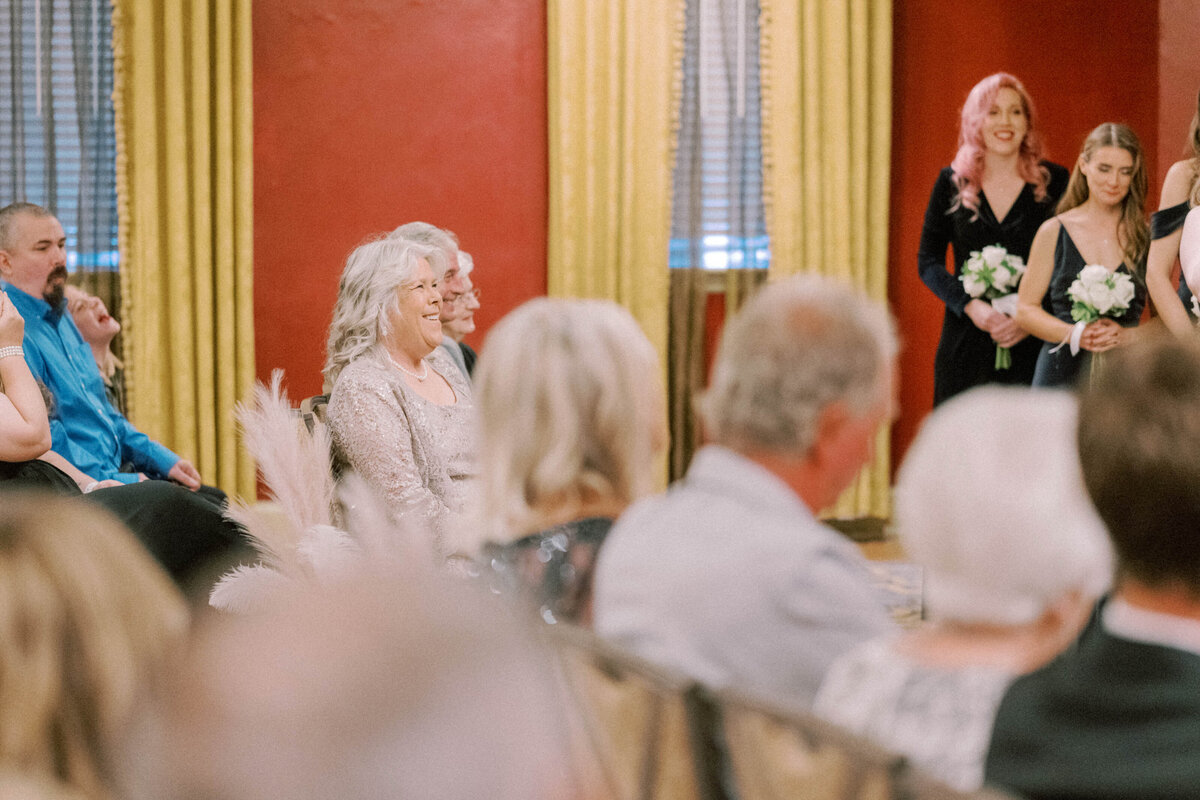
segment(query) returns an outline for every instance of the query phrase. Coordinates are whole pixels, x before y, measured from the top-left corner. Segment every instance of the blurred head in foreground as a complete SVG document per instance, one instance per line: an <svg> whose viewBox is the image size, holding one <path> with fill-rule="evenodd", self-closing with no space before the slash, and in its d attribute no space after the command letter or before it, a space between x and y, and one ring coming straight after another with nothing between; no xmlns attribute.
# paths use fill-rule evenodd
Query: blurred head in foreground
<svg viewBox="0 0 1200 800"><path fill-rule="evenodd" d="M815 276L802 276L771 284L757 293L725 327L709 386L700 400L705 427L712 441L761 462L796 465L807 474L801 496L813 511L830 505L871 458L879 426L892 414L894 357L897 347L893 323L885 306L836 281Z"/></svg>
<svg viewBox="0 0 1200 800"><path fill-rule="evenodd" d="M1033 392L1022 388L984 387L965 393L940 406L926 421L898 473L895 495L897 528L907 555L925 568L925 600L929 616L936 620L997 625L1020 625L1036 622L1052 605L1077 595L1085 609L1111 582L1111 552L1103 526L1085 493L1075 444L1076 400L1066 392Z"/></svg>
<svg viewBox="0 0 1200 800"><path fill-rule="evenodd" d="M486 518L495 521L494 539L509 539L601 509L614 515L654 488L654 458L666 441L664 409L657 354L630 313L614 303L597 300L541 299L529 301L502 319L487 336L486 353L474 380L481 432L481 470Z"/></svg>
<svg viewBox="0 0 1200 800"><path fill-rule="evenodd" d="M114 795L114 761L142 692L156 684L172 651L183 642L188 623L184 600L152 558L116 519L75 499L7 491L0 503L0 769L50 786L57 783L87 798L108 798Z"/></svg>
<svg viewBox="0 0 1200 800"><path fill-rule="evenodd" d="M1200 539L1196 534L1196 522L1200 517L1200 347L1192 340L1160 338L1115 354L1081 396L1078 441L1085 482L1093 501L1110 534L1117 556L1118 584L1135 583L1148 590L1176 595L1200 606Z"/></svg>
<svg viewBox="0 0 1200 800"><path fill-rule="evenodd" d="M561 741L562 728L548 700L552 684L538 645L490 600L462 585L442 585L440 576L394 574L384 567L364 570L277 602L255 616L219 619L204 629L166 694L157 723L159 755L142 747L132 755L142 768L134 798L219 798L223 800L413 798L510 798L516 800L570 797Z"/></svg>

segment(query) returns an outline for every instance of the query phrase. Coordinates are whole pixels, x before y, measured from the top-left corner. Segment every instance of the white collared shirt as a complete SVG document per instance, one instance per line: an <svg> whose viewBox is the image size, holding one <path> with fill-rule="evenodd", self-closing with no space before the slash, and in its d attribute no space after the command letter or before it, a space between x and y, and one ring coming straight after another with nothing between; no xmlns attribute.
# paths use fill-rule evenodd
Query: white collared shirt
<svg viewBox="0 0 1200 800"><path fill-rule="evenodd" d="M1110 634L1129 640L1148 644L1159 645L1200 655L1200 621L1160 612L1152 611L1132 605L1118 596L1114 596L1104 607L1101 619L1105 628Z"/></svg>

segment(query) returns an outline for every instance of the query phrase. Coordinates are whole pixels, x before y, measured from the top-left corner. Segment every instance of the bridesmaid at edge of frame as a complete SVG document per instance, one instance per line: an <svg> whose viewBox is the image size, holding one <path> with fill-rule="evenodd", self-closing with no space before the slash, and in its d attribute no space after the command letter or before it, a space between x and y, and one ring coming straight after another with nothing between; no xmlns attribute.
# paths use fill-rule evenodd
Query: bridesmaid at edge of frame
<svg viewBox="0 0 1200 800"><path fill-rule="evenodd" d="M1062 166L1042 160L1042 146L1034 105L1020 80L1004 72L989 75L972 88L962 109L957 153L951 165L942 169L935 183L925 214L918 255L920 278L946 306L934 367L934 406L976 385L991 383L1030 385L1041 345L1011 319L984 300L969 297L958 277L971 252L992 244L1004 247L1008 253L1026 259L1038 228L1050 215L1067 185L1068 171ZM1011 366L1007 369L995 369L996 346L1011 347ZM954 272L946 270L946 247L953 246Z"/></svg>
<svg viewBox="0 0 1200 800"><path fill-rule="evenodd" d="M1189 314L1193 294L1186 280L1186 275L1181 273L1177 294L1171 275L1177 256L1182 257L1181 248L1182 229L1192 210L1200 205L1200 93L1198 93L1196 111L1191 122L1188 140L1191 156L1173 164L1168 171L1161 191L1159 209L1153 214L1151 224L1151 241L1147 263L1146 283L1155 311L1169 330L1176 335L1184 336L1193 334L1193 322Z"/></svg>
<svg viewBox="0 0 1200 800"><path fill-rule="evenodd" d="M1057 208L1057 215L1044 223L1038 231L1033 244L1026 273L1020 286L1017 319L1022 326L1043 341L1033 382L1034 387L1067 387L1091 373L1095 354L1134 343L1151 326L1137 327L1147 298L1144 277L1150 235L1144 212L1148 181L1144 152L1136 134L1124 124L1103 123L1088 134L1072 172L1068 188ZM1073 336L1076 328L1068 289L1086 266L1102 265L1111 273L1126 272L1132 279L1134 293L1128 307L1120 315L1102 317L1082 327L1076 352Z"/></svg>

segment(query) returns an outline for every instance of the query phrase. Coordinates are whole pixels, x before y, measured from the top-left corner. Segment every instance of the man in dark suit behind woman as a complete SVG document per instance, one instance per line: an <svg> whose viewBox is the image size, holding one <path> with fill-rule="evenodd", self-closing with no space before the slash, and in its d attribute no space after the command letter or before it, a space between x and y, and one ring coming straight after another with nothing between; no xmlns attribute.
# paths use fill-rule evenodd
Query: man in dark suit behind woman
<svg viewBox="0 0 1200 800"><path fill-rule="evenodd" d="M1115 355L1085 391L1080 403L1078 441L1086 487L1110 533L1117 556L1117 587L1076 644L1049 666L1015 681L1000 704L986 767L986 780L1037 800L1053 798L1192 798L1200 796L1200 538L1195 533L1200 514L1200 346L1193 341L1156 340Z"/></svg>

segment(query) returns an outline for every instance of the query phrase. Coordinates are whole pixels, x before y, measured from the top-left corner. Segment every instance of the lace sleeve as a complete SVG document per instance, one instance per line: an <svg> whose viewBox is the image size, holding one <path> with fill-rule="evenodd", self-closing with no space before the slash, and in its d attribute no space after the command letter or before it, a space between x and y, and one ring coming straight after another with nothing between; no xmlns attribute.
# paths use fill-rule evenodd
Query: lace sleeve
<svg viewBox="0 0 1200 800"><path fill-rule="evenodd" d="M417 432L413 427L416 422L403 392L383 375L356 370L351 366L344 371L332 393L327 412L335 453L341 464L362 476L385 500L391 513L397 518L414 514L438 527L450 512L444 501L434 490L436 465L432 464Z"/></svg>

